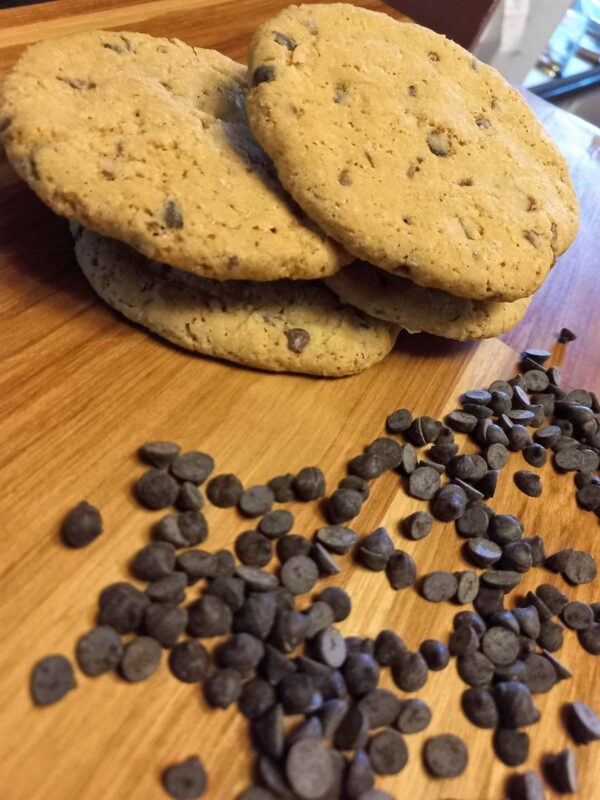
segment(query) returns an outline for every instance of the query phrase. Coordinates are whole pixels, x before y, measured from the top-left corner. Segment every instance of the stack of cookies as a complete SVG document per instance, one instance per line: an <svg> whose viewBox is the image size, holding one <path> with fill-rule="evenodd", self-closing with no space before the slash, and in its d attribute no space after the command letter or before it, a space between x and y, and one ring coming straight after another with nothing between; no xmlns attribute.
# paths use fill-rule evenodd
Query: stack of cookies
<svg viewBox="0 0 600 800"><path fill-rule="evenodd" d="M452 42L428 30L346 4L291 6L258 29L249 48L249 71L216 51L192 48L181 42L131 33L87 32L30 46L4 81L0 103L0 136L14 168L55 212L72 220L78 263L98 295L128 318L191 350L260 368L337 376L361 371L387 356L401 327L461 340L494 336L516 325L557 257L575 237L579 209L566 164L521 97L498 74Z"/></svg>

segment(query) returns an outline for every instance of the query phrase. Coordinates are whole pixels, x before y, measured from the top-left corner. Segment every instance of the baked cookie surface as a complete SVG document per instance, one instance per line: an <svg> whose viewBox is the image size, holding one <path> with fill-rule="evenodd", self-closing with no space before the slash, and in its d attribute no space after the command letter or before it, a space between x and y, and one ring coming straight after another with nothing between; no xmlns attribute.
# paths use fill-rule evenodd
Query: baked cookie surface
<svg viewBox="0 0 600 800"><path fill-rule="evenodd" d="M194 275L149 260L123 243L86 230L75 231L77 260L92 287L102 299L126 317L170 341L192 351L267 370L296 372L335 377L358 373L386 357L395 342L399 326L372 317L344 303L320 281L300 281L282 280L270 282L218 281Z"/></svg>
<svg viewBox="0 0 600 800"><path fill-rule="evenodd" d="M557 256L567 248L577 232L578 204L565 161L519 93L497 73L451 41L421 26L397 22L387 15L344 4L290 6L257 29L249 49L249 65L252 77L247 106L252 131L274 162L282 184L311 218L355 256L425 286L442 289L462 297L510 301L530 295L539 287Z"/></svg>
<svg viewBox="0 0 600 800"><path fill-rule="evenodd" d="M324 281L342 300L355 306L374 317L394 322L410 332L422 331L450 339L463 340L491 338L511 329L523 318L531 298L525 298L510 302L475 300L460 298L443 291L419 286L404 278L396 276L365 263L357 261Z"/></svg>
<svg viewBox="0 0 600 800"><path fill-rule="evenodd" d="M269 280L285 277L314 278L333 273L351 258L324 234L289 200L276 178L273 166L250 132L245 112L246 68L215 51L193 48L177 40L160 39L141 34L92 31L41 42L28 48L6 78L0 93L0 138L15 169L55 212L128 244L152 258L213 278Z"/></svg>

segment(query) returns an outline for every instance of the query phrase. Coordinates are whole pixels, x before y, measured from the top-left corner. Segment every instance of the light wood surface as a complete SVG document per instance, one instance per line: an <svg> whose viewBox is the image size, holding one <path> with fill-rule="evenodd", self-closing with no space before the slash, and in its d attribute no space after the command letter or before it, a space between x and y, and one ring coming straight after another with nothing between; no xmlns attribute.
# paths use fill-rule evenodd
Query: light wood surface
<svg viewBox="0 0 600 800"><path fill-rule="evenodd" d="M90 680L78 674L79 688L53 708L33 709L28 694L29 669L37 659L53 652L72 656L75 640L93 624L97 593L109 582L126 578L129 558L146 541L156 515L139 509L131 497L131 485L142 469L133 454L144 439L167 437L214 454L218 471L235 471L247 485L315 463L324 468L331 488L343 474L346 461L383 430L384 416L401 405L436 416L452 408L459 391L513 373L515 354L500 341L462 345L428 337L403 335L387 362L358 377L334 381L265 374L195 357L166 344L127 323L98 302L74 265L65 222L55 219L6 167L0 173L0 417L4 430L0 469L3 488L0 597L0 682L3 705L0 717L0 799L14 800L160 800L159 773L167 764L199 753L209 770L209 800L229 800L248 783L250 754L244 720L234 711L208 711L197 688L176 683L163 663L159 672L144 684L128 685L112 675ZM249 32L284 2L195 2L99 3L65 1L0 13L0 69L6 69L24 45L41 37L94 26L136 29L215 47L242 59ZM459 710L462 685L453 666L432 676L419 695L431 703L435 717L427 733L409 737L410 762L401 775L378 782L400 800L500 800L509 770L492 756L489 733L470 727ZM414 590L392 593L384 577L352 566L347 557L342 574L328 582L348 586L354 601L354 613L341 626L346 634L374 635L383 627L394 627L414 649L426 637L447 638L456 607L427 604ZM549 552L571 543L600 558L597 518L576 508L572 480L544 469L544 498L528 499L514 491L509 473L503 474L494 507L523 517L528 535L543 534ZM561 324L597 332L598 287L592 281L593 231L583 228L571 269L576 278L561 279L564 263L550 276L547 313L541 300L512 337L517 345L551 342L550 332ZM427 540L411 544L397 533L398 520L422 505L406 496L396 475L380 478L354 527L363 534L385 523L400 547L414 555L420 573L464 565L453 526L437 524ZM563 703L578 698L599 706L600 662L582 651L571 633L559 655L577 674L536 700L543 722L529 729L533 741L527 767L538 768L542 756L569 743L559 718ZM469 746L470 763L466 774L455 781L431 781L424 772L419 755L425 736L444 731L461 734ZM565 129L561 112L542 111L550 128L568 131L567 144L587 221L598 215L598 195L589 171L597 168L585 152L594 133L570 120ZM58 542L58 525L65 511L84 497L102 509L106 533L85 551L69 551ZM209 508L209 549L227 546L249 525L234 512ZM597 747L577 747L582 799L599 798L600 770ZM584 335L567 349L566 378L572 385L586 377L585 358L599 358ZM311 535L322 519L317 505L294 505L296 532ZM535 569L524 580L524 591L546 580L564 588L561 578ZM597 586L567 589L572 598L592 600ZM563 303L581 322L553 317ZM598 369L588 383L598 388ZM518 454L510 465L524 467ZM566 348L554 348L560 361Z"/></svg>

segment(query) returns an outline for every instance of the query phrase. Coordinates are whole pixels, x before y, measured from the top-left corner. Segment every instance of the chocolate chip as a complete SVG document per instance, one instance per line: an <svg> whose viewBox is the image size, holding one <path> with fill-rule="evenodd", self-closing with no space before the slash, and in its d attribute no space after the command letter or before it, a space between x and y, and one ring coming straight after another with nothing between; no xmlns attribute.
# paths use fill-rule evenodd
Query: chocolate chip
<svg viewBox="0 0 600 800"><path fill-rule="evenodd" d="M535 467L543 467L547 460L547 456L546 449L540 444L534 444L524 448L523 455L527 463Z"/></svg>
<svg viewBox="0 0 600 800"><path fill-rule="evenodd" d="M316 739L308 738L294 743L287 754L285 769L289 783L294 793L302 800L317 800L332 790L336 781L336 766L331 751Z"/></svg>
<svg viewBox="0 0 600 800"><path fill-rule="evenodd" d="M454 411L446 416L445 421L448 426L457 432L470 433L474 430L477 424L477 418L475 415L462 411Z"/></svg>
<svg viewBox="0 0 600 800"><path fill-rule="evenodd" d="M311 548L310 552L310 556L317 566L320 574L327 576L336 575L340 573L341 569L330 553L319 543L315 543Z"/></svg>
<svg viewBox="0 0 600 800"><path fill-rule="evenodd" d="M480 644L480 636L476 630L470 625L462 625L452 632L449 642L449 649L452 654L456 656L460 656L472 654L479 650Z"/></svg>
<svg viewBox="0 0 600 800"><path fill-rule="evenodd" d="M203 686L205 698L209 705L213 707L225 709L238 700L241 694L242 688L242 677L236 669L230 668L223 668L216 671L206 679Z"/></svg>
<svg viewBox="0 0 600 800"><path fill-rule="evenodd" d="M545 796L543 784L539 776L532 769L527 772L513 775L509 781L508 796L508 800L544 800Z"/></svg>
<svg viewBox="0 0 600 800"><path fill-rule="evenodd" d="M275 502L282 503L291 501L295 499L295 495L293 489L294 476L290 473L289 473L276 477L267 482L267 486L274 492Z"/></svg>
<svg viewBox="0 0 600 800"><path fill-rule="evenodd" d="M512 767L521 765L526 761L529 754L529 737L526 732L507 728L498 728L494 734L493 740L494 750L498 758L505 764Z"/></svg>
<svg viewBox="0 0 600 800"><path fill-rule="evenodd" d="M487 628L485 621L480 615L471 611L460 611L453 617L453 626L454 630L464 626L470 626L475 630L479 637L481 637Z"/></svg>
<svg viewBox="0 0 600 800"><path fill-rule="evenodd" d="M173 460L180 452L180 446L173 442L161 440L146 441L140 448L139 453L141 459L152 466L158 469L163 469L169 466Z"/></svg>
<svg viewBox="0 0 600 800"><path fill-rule="evenodd" d="M523 607L518 607L513 609L512 613L517 622L522 633L532 639L537 639L540 632L540 624L539 612L535 606L527 606Z"/></svg>
<svg viewBox="0 0 600 800"><path fill-rule="evenodd" d="M310 334L305 329L299 328L292 328L284 331L287 341L287 346L290 351L294 353L299 354L303 352L310 342ZM254 74L256 75L256 70Z"/></svg>
<svg viewBox="0 0 600 800"><path fill-rule="evenodd" d="M490 498L494 496L496 491L499 474L499 470L489 470L486 474L477 484L477 488L485 498Z"/></svg>
<svg viewBox="0 0 600 800"><path fill-rule="evenodd" d="M409 493L414 497L424 500L432 499L440 487L440 475L436 470L430 467L419 467L410 475L409 484Z"/></svg>
<svg viewBox="0 0 600 800"><path fill-rule="evenodd" d="M383 666L390 666L399 663L406 651L406 647L400 636L392 630L382 630L375 639L373 656Z"/></svg>
<svg viewBox="0 0 600 800"><path fill-rule="evenodd" d="M181 511L198 511L204 506L204 500L197 486L190 482L185 482L181 484L175 503L176 508Z"/></svg>
<svg viewBox="0 0 600 800"><path fill-rule="evenodd" d="M230 608L217 596L206 594L188 606L188 624L187 628L189 635L197 637L211 637L226 634L231 630L233 616Z"/></svg>
<svg viewBox="0 0 600 800"><path fill-rule="evenodd" d="M374 773L367 755L363 750L358 750L354 755L353 759L349 765L346 773L344 787L345 795L351 800L356 800L365 796L373 787L375 778Z"/></svg>
<svg viewBox="0 0 600 800"><path fill-rule="evenodd" d="M499 712L493 695L488 689L472 687L463 692L461 700L461 705L463 712L469 721L475 726L486 729L498 727L499 721Z"/></svg>
<svg viewBox="0 0 600 800"><path fill-rule="evenodd" d="M162 470L152 469L143 474L138 480L135 486L135 491L138 498L143 505L152 510L158 510L173 505L179 493L179 486L174 478Z"/></svg>
<svg viewBox="0 0 600 800"><path fill-rule="evenodd" d="M502 610L504 602L504 590L490 587L480 584L480 588L474 602L474 607L478 614L484 617L488 617L498 611Z"/></svg>
<svg viewBox="0 0 600 800"><path fill-rule="evenodd" d="M499 665L508 665L513 663L519 655L519 639L517 635L503 626L492 626L483 636L481 642L481 648L483 653L493 663Z"/></svg>
<svg viewBox="0 0 600 800"><path fill-rule="evenodd" d="M132 585L127 583L117 583L106 587L100 594L99 603L100 607L98 621L100 625L106 625L112 627L120 634L132 633L140 628L145 609L150 603L149 597Z"/></svg>
<svg viewBox="0 0 600 800"><path fill-rule="evenodd" d="M276 76L275 67L271 65L261 65L254 70L252 77L252 86L255 87L262 83L275 81Z"/></svg>
<svg viewBox="0 0 600 800"><path fill-rule="evenodd" d="M365 711L360 706L356 705L346 710L337 727L333 738L336 748L340 750L349 750L362 749L366 744L368 736L369 726L369 720Z"/></svg>
<svg viewBox="0 0 600 800"><path fill-rule="evenodd" d="M542 493L542 484L541 477L537 474L528 470L521 470L514 473L514 480L516 487L525 494L531 497L540 497Z"/></svg>
<svg viewBox="0 0 600 800"><path fill-rule="evenodd" d="M564 606L561 612L561 618L567 627L576 630L582 630L591 626L594 621L594 616L591 607L586 603L579 601L571 601Z"/></svg>
<svg viewBox="0 0 600 800"><path fill-rule="evenodd" d="M581 452L574 447L565 447L557 452L556 453L554 459L554 464L557 469L564 472L569 471L575 471L581 469L583 466L583 456Z"/></svg>
<svg viewBox="0 0 600 800"><path fill-rule="evenodd" d="M563 646L564 638L564 627L559 623L549 620L542 623L540 630L540 634L537 639L539 646L550 652L554 652L558 650Z"/></svg>
<svg viewBox="0 0 600 800"><path fill-rule="evenodd" d="M292 51L297 47L296 43L293 38L289 37L284 34L280 32L274 32L273 35L274 41L278 44L287 48L288 50Z"/></svg>
<svg viewBox="0 0 600 800"><path fill-rule="evenodd" d="M419 651L425 660L429 669L433 671L440 671L446 668L449 662L450 654L448 647L440 641L432 639L428 639L423 641L419 647Z"/></svg>
<svg viewBox="0 0 600 800"><path fill-rule="evenodd" d="M170 467L170 471L173 476L180 481L190 482L196 485L202 484L214 468L214 461L210 455L197 451L190 451L185 453L177 455L172 461Z"/></svg>
<svg viewBox="0 0 600 800"><path fill-rule="evenodd" d="M361 541L358 548L358 557L361 563L369 569L376 571L380 571L384 570L390 557L394 552L394 546L385 528L381 527L364 537Z"/></svg>
<svg viewBox="0 0 600 800"><path fill-rule="evenodd" d="M494 664L482 653L476 652L457 657L457 670L462 680L469 685L475 687L485 686L490 683L494 674Z"/></svg>
<svg viewBox="0 0 600 800"><path fill-rule="evenodd" d="M216 476L209 481L206 488L206 493L207 497L212 504L221 508L229 508L237 505L243 493L243 487L241 482L234 474L222 474Z"/></svg>
<svg viewBox="0 0 600 800"><path fill-rule="evenodd" d="M498 684L494 690L495 699L499 711L501 726L505 728L521 728L538 722L541 716L539 711L534 705L532 696L527 686L518 681L509 681Z"/></svg>
<svg viewBox="0 0 600 800"><path fill-rule="evenodd" d="M39 706L45 706L53 704L59 701L71 690L77 687L71 663L67 658L61 655L52 655L44 658L36 663L32 671L30 682L30 691L34 703Z"/></svg>
<svg viewBox="0 0 600 800"><path fill-rule="evenodd" d="M463 604L472 603L478 594L480 586L479 578L475 572L471 570L460 571L454 574L457 579L457 589L455 598L456 602Z"/></svg>
<svg viewBox="0 0 600 800"><path fill-rule="evenodd" d="M99 510L94 506L84 501L82 501L69 511L62 523L61 528L61 536L64 543L68 546L75 548L79 548L87 546L101 534L103 529L101 516Z"/></svg>
<svg viewBox="0 0 600 800"><path fill-rule="evenodd" d="M533 443L531 436L524 426L521 424L514 424L508 432L509 445L509 449L516 452L521 451ZM524 421L528 424L534 416L529 412L522 411L524 412L510 412L512 418L514 414L518 414L522 416Z"/></svg>
<svg viewBox="0 0 600 800"><path fill-rule="evenodd" d="M135 556L131 564L131 568L132 574L140 580L149 581L154 581L166 576L173 572L175 565L175 551L171 544L164 542L156 542L142 548Z"/></svg>
<svg viewBox="0 0 600 800"><path fill-rule="evenodd" d="M338 622L344 620L349 616L352 607L350 595L342 587L327 587L318 597L319 600L328 604L332 609L334 617L334 621Z"/></svg>
<svg viewBox="0 0 600 800"><path fill-rule="evenodd" d="M368 498L370 491L368 481L365 480L356 475L350 475L341 480L338 485L338 489L350 489L357 492L361 495L363 502Z"/></svg>
<svg viewBox="0 0 600 800"><path fill-rule="evenodd" d="M575 793L579 788L578 784L577 769L574 753L570 748L566 748L555 755L547 756L544 762L544 770L548 781L552 787L559 792L564 793Z"/></svg>
<svg viewBox="0 0 600 800"><path fill-rule="evenodd" d="M352 653L348 655L344 664L343 674L348 690L352 695L359 696L363 695L376 688L379 678L379 666L376 660L371 656L365 653Z"/></svg>
<svg viewBox="0 0 600 800"><path fill-rule="evenodd" d="M309 675L301 673L293 673L283 677L277 687L277 692L280 701L286 714L306 713L311 707L315 692L315 686L312 679Z"/></svg>
<svg viewBox="0 0 600 800"><path fill-rule="evenodd" d="M386 575L392 589L397 590L413 585L416 579L416 565L413 558L406 552L399 550L395 550L387 560L385 567Z"/></svg>
<svg viewBox="0 0 600 800"><path fill-rule="evenodd" d="M263 785L269 789L269 797L291 797L290 789L282 767L277 761L263 754L259 756L256 765L256 775Z"/></svg>
<svg viewBox="0 0 600 800"><path fill-rule="evenodd" d="M476 504L467 508L462 516L456 522L456 529L459 534L467 538L484 537L489 526L489 518L485 510Z"/></svg>
<svg viewBox="0 0 600 800"><path fill-rule="evenodd" d="M331 627L319 633L313 641L315 650L316 657L322 662L335 669L341 667L345 660L347 652L346 643L343 637L336 628Z"/></svg>
<svg viewBox="0 0 600 800"><path fill-rule="evenodd" d="M431 510L434 517L439 520L444 521L452 521L457 519L462 516L466 508L467 502L467 498L464 490L459 487L452 484L448 484L439 489L433 499L431 505Z"/></svg>
<svg viewBox="0 0 600 800"><path fill-rule="evenodd" d="M386 729L371 737L368 747L369 759L374 770L377 774L384 775L397 774L405 767L408 761L408 750L403 737L400 732L390 729Z"/></svg>
<svg viewBox="0 0 600 800"><path fill-rule="evenodd" d="M333 610L326 602L318 601L312 604L306 613L309 623L309 627L307 633L307 639L311 639L318 633L333 624L335 620Z"/></svg>
<svg viewBox="0 0 600 800"><path fill-rule="evenodd" d="M169 767L163 772L162 783L167 793L177 800L193 800L204 794L208 783L206 773L202 764L197 757L191 757L182 762Z"/></svg>
<svg viewBox="0 0 600 800"><path fill-rule="evenodd" d="M196 511L184 511L177 514L168 514L157 523L152 531L155 539L168 543L176 548L190 547L205 541L208 534L208 529L206 521L203 515Z"/></svg>
<svg viewBox="0 0 600 800"><path fill-rule="evenodd" d="M188 611L172 603L152 603L145 609L144 620L144 629L147 634L158 641L165 648L172 648L181 634L185 631L188 620Z"/></svg>
<svg viewBox="0 0 600 800"><path fill-rule="evenodd" d="M209 654L201 643L191 640L185 640L175 645L172 649L169 655L169 666L172 673L178 680L187 683L196 683L202 681L208 673L210 662Z"/></svg>
<svg viewBox="0 0 600 800"><path fill-rule="evenodd" d="M428 675L428 668L425 660L420 653L412 652L405 652L398 663L392 664L392 676L395 683L403 692L412 692L417 691L425 685Z"/></svg>
<svg viewBox="0 0 600 800"><path fill-rule="evenodd" d="M597 572L596 562L590 554L582 551L574 550L567 559L563 572L564 577L573 584L578 585L590 583L596 578Z"/></svg>
<svg viewBox="0 0 600 800"><path fill-rule="evenodd" d="M528 656L525 660L525 669L524 682L532 693L544 693L549 691L557 682L557 676L554 668L550 661L542 655L534 653Z"/></svg>
<svg viewBox="0 0 600 800"><path fill-rule="evenodd" d="M317 529L316 536L316 540L321 543L324 547L332 552L342 555L347 553L356 543L358 539L357 534L349 528L341 526L328 526Z"/></svg>
<svg viewBox="0 0 600 800"><path fill-rule="evenodd" d="M166 227L172 229L179 229L183 228L183 214L177 202L169 198L165 203L164 207L163 216Z"/></svg>
<svg viewBox="0 0 600 800"><path fill-rule="evenodd" d="M480 537L475 537L467 541L466 546L466 551L469 557L477 566L485 568L499 561L502 556L502 548L494 542Z"/></svg>
<svg viewBox="0 0 600 800"><path fill-rule="evenodd" d="M438 602L449 601L455 596L458 586L458 581L454 574L447 572L438 572L431 573L424 578L421 586L421 590L424 597L431 602Z"/></svg>
<svg viewBox="0 0 600 800"><path fill-rule="evenodd" d="M278 759L283 755L284 748L283 710L281 704L277 704L253 721L252 730L255 740L260 750L272 758Z"/></svg>
<svg viewBox="0 0 600 800"><path fill-rule="evenodd" d="M297 474L293 485L295 493L298 499L306 501L317 499L325 495L325 478L321 469L317 467L305 467Z"/></svg>
<svg viewBox="0 0 600 800"><path fill-rule="evenodd" d="M600 740L600 719L593 709L581 702L576 701L566 706L566 716L569 730L575 742L579 744L587 744L593 741Z"/></svg>
<svg viewBox="0 0 600 800"><path fill-rule="evenodd" d="M508 462L508 452L505 445L500 443L493 443L488 446L485 451L485 458L490 469L499 470L503 468Z"/></svg>
<svg viewBox="0 0 600 800"><path fill-rule="evenodd" d="M466 746L460 738L451 734L442 734L428 740L425 745L423 753L426 767L433 776L444 778L456 777L462 774L466 768L468 760L468 752Z"/></svg>
<svg viewBox="0 0 600 800"><path fill-rule="evenodd" d="M386 428L389 433L397 434L405 432L409 428L412 423L413 419L411 412L407 409L399 409L388 416L386 420Z"/></svg>
<svg viewBox="0 0 600 800"><path fill-rule="evenodd" d="M121 673L125 679L131 682L137 682L142 681L148 678L155 672L159 665L161 656L161 646L156 640L148 636L140 636L125 645L120 664L120 669Z"/></svg>
<svg viewBox="0 0 600 800"><path fill-rule="evenodd" d="M292 528L294 521L294 516L287 510L282 509L271 511L263 516L258 525L259 531L270 539L276 539L288 533Z"/></svg>
<svg viewBox="0 0 600 800"><path fill-rule="evenodd" d="M566 548L547 557L545 563L546 567L554 572L564 572L573 553L575 552L573 548Z"/></svg>
<svg viewBox="0 0 600 800"><path fill-rule="evenodd" d="M387 437L380 437L370 444L366 449L366 453L377 455L383 464L385 469L390 470L396 469L402 464L403 458L403 447L396 441Z"/></svg>
<svg viewBox="0 0 600 800"><path fill-rule="evenodd" d="M436 444L428 451L427 455L435 462L441 465L447 465L451 459L457 455L460 447L454 443L445 443L443 444Z"/></svg>
<svg viewBox="0 0 600 800"><path fill-rule="evenodd" d="M480 455L459 455L451 459L447 466L447 471L450 476L459 478L465 481L477 481L484 477L488 469L486 461Z"/></svg>
<svg viewBox="0 0 600 800"><path fill-rule="evenodd" d="M401 705L400 701L393 693L386 689L379 689L375 688L364 695L360 700L358 704L361 709L365 712L371 729L390 726L395 722L400 711Z"/></svg>
<svg viewBox="0 0 600 800"><path fill-rule="evenodd" d="M205 592L219 597L234 613L241 609L244 602L244 592L245 590L244 583L240 578L229 576L219 577L211 581Z"/></svg>
<svg viewBox="0 0 600 800"><path fill-rule="evenodd" d="M238 509L245 517L256 517L261 516L270 511L274 500L274 495L271 489L264 485L255 485L245 490L241 495L238 502Z"/></svg>
<svg viewBox="0 0 600 800"><path fill-rule="evenodd" d="M281 582L293 595L308 593L314 586L319 576L318 568L314 561L306 555L296 555L286 561L281 568Z"/></svg>
<svg viewBox="0 0 600 800"><path fill-rule="evenodd" d="M315 715L314 715L307 718L295 728L291 732L287 738L287 744L290 746L296 742L304 738L313 738L320 739L324 738L322 725L320 719Z"/></svg>
<svg viewBox="0 0 600 800"><path fill-rule="evenodd" d="M578 632L578 638L581 645L585 650L593 655L600 655L600 624L597 623L592 626Z"/></svg>
<svg viewBox="0 0 600 800"><path fill-rule="evenodd" d="M506 569L501 569L497 570L488 570L481 576L483 583L487 586L500 589L506 592L510 591L520 583L522 576L520 573Z"/></svg>
<svg viewBox="0 0 600 800"><path fill-rule="evenodd" d="M264 535L256 531L247 531L238 535L235 541L235 553L242 564L260 567L264 566L269 563L272 557L273 549L271 541Z"/></svg>
<svg viewBox="0 0 600 800"><path fill-rule="evenodd" d="M245 632L264 640L269 634L274 624L277 613L277 603L274 593L268 592L253 592L249 594L242 606L235 615L233 622L233 627L236 632Z"/></svg>

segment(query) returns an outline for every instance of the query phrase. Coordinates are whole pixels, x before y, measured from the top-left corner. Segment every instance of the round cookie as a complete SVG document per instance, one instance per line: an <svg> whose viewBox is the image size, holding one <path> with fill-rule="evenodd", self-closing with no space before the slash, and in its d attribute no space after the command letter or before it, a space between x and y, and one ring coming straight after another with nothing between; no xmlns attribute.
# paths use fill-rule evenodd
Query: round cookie
<svg viewBox="0 0 600 800"><path fill-rule="evenodd" d="M283 280L270 282L218 281L194 275L149 260L128 246L90 231L83 230L76 234L76 254L78 262L91 285L101 298L128 318L174 343L190 350L258 368L276 371L288 371L335 377L359 373L384 358L393 347L399 326L381 320L377 320L342 302L319 281L299 281Z"/></svg>
<svg viewBox="0 0 600 800"><path fill-rule="evenodd" d="M333 273L351 259L338 245L327 238L288 198L276 178L273 165L251 135L245 113L246 68L215 51L193 48L177 40L159 39L144 34L91 31L41 42L28 48L5 79L0 96L0 138L15 169L55 212L128 244L147 256L212 278L270 280L285 277L314 278Z"/></svg>
<svg viewBox="0 0 600 800"><path fill-rule="evenodd" d="M558 255L566 249L577 232L578 208L567 165L525 101L495 70L483 64L453 42L425 28L396 21L384 14L344 4L290 6L257 29L248 52L253 85L246 99L251 129L275 163L280 181L311 218L355 256L424 286L442 289L462 297L510 301L530 295L538 288Z"/></svg>
<svg viewBox="0 0 600 800"><path fill-rule="evenodd" d="M491 338L512 329L524 315L531 299L526 297L509 303L490 300L472 300L458 297L443 291L419 286L404 278L398 277L364 262L356 261L324 281L344 302L352 304L372 316L394 322L410 332L422 331L450 339L463 340Z"/></svg>

